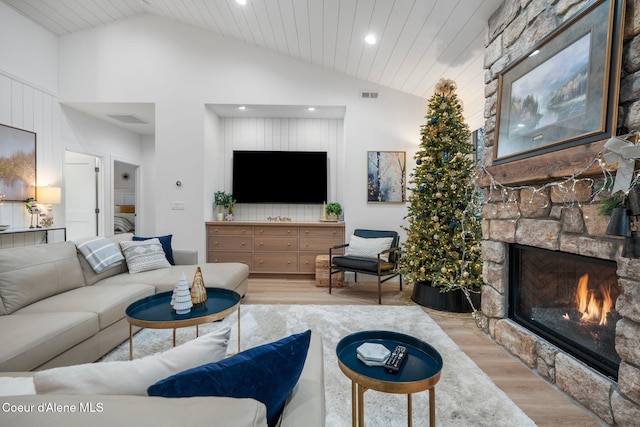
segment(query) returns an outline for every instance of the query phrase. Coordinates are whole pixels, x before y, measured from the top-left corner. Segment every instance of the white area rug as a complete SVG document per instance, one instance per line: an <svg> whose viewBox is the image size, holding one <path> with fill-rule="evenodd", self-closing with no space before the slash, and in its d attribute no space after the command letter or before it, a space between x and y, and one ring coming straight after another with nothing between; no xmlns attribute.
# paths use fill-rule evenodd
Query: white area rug
<svg viewBox="0 0 640 427"><path fill-rule="evenodd" d="M374 329L395 331L411 335L426 341L441 353L444 363L441 378L436 387L436 426L447 427L489 426L494 427L523 427L535 425L442 330L419 306L338 306L316 305L241 305L241 350L309 329L322 336L324 345L326 414L326 425L330 427L351 426L351 381L339 370L335 350L340 339L353 332ZM407 426L407 395L387 394L370 390L365 393L365 424L370 427L377 427ZM170 330L156 330L144 329L134 336L134 358L170 348L172 341ZM413 394L413 422L415 426L428 426L428 392ZM128 341L106 356L102 360L127 360L129 348ZM237 313L222 321L232 323L232 332L228 351L235 352L237 348ZM178 344L195 337L195 328L178 329ZM200 327L200 334L216 329L221 323L212 323Z"/></svg>

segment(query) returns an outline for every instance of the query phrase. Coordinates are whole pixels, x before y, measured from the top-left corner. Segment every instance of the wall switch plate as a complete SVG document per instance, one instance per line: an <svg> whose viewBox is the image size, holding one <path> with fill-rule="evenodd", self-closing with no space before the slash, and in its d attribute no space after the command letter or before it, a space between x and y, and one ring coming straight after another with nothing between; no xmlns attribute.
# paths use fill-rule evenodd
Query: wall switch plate
<svg viewBox="0 0 640 427"><path fill-rule="evenodd" d="M171 209L174 210L184 210L185 208L185 206L184 201L172 201L171 204Z"/></svg>

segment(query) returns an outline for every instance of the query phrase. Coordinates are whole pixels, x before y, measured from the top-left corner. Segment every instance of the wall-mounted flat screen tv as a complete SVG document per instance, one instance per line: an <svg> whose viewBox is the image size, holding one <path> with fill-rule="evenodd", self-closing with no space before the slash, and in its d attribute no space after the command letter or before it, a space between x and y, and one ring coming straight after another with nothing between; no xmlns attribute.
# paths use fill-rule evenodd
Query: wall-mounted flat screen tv
<svg viewBox="0 0 640 427"><path fill-rule="evenodd" d="M233 151L232 194L237 203L276 203L299 204L320 204L327 201L327 153L315 151Z"/></svg>

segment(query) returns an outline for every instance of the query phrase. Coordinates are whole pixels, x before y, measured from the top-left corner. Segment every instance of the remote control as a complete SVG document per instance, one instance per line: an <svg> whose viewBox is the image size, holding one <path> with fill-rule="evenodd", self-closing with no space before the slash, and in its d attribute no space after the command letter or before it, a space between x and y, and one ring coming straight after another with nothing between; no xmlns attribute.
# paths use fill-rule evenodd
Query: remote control
<svg viewBox="0 0 640 427"><path fill-rule="evenodd" d="M407 350L405 346L398 345L391 354L385 364L385 370L393 374L397 373L400 369L407 355Z"/></svg>

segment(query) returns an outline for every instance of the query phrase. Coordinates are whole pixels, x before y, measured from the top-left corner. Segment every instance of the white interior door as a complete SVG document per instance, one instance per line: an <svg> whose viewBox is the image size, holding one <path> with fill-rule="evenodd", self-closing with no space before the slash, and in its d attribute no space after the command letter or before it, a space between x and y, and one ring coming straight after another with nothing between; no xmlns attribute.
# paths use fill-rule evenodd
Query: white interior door
<svg viewBox="0 0 640 427"><path fill-rule="evenodd" d="M67 239L72 240L84 237L98 235L98 182L99 165L100 160L93 156L66 151L65 156L65 196Z"/></svg>

